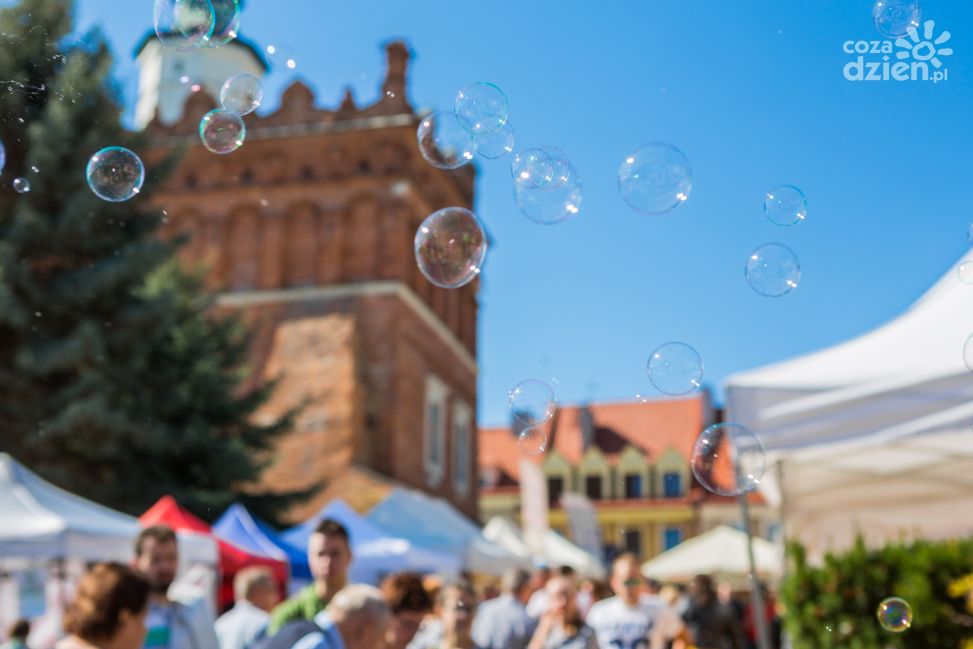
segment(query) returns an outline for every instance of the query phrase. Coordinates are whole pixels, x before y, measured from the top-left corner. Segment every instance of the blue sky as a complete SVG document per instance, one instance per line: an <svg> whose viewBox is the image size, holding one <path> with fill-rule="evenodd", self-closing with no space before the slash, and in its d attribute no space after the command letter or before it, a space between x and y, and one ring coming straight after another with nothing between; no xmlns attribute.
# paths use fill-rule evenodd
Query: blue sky
<svg viewBox="0 0 973 649"><path fill-rule="evenodd" d="M650 350L668 340L682 340L694 346L705 359L707 384L716 388L728 374L818 349L862 333L900 313L968 249L967 230L972 221L973 7L961 1L924 0L923 17L952 32L948 82L846 81L841 68L854 57L841 51L845 40L879 40L871 19L871 1L853 0L555 2L325 2L321 0L248 0L240 31L259 45L274 44L299 62L296 71L279 64L266 83L270 106L295 76L315 87L321 105L334 105L348 84L361 102L375 98L385 68L380 43L403 36L414 50L410 94L416 107L449 107L457 89L479 79L498 83L509 96L512 121L522 146L555 145L567 152L584 179L585 198L579 217L551 228L526 221L513 202L508 159L482 163L476 209L495 239L481 282L479 421L488 425L506 421L506 390L525 378L555 379L560 401L625 400L653 392L644 372ZM640 144L667 141L683 150L695 168L691 199L667 216L644 216L629 210L617 193L615 175L619 162ZM81 28L97 24L106 31L119 57L118 76L130 95L136 86L130 52L152 23L152 0L79 0ZM786 242L800 256L804 275L797 291L778 300L757 296L744 281L743 266L749 251L768 241ZM809 198L808 220L792 228L777 228L762 216L762 193L780 184L797 184Z"/></svg>

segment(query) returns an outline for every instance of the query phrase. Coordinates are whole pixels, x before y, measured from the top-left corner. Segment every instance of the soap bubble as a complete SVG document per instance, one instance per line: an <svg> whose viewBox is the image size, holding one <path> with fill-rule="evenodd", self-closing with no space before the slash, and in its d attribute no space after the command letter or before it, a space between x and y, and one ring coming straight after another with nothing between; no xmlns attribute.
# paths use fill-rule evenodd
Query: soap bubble
<svg viewBox="0 0 973 649"><path fill-rule="evenodd" d="M670 211L687 200L692 188L692 169L686 156L678 149L671 145L663 143L653 143L642 146L623 160L618 171L618 185L621 196L635 210L648 214L660 214Z"/></svg>
<svg viewBox="0 0 973 649"><path fill-rule="evenodd" d="M31 191L31 185L28 179L23 177L19 177L14 180L12 184L14 189L16 193L22 194L27 193Z"/></svg>
<svg viewBox="0 0 973 649"><path fill-rule="evenodd" d="M918 28L921 17L921 10L919 0L877 0L873 6L872 14L875 26L882 35L889 38L898 38L906 35L910 28Z"/></svg>
<svg viewBox="0 0 973 649"><path fill-rule="evenodd" d="M135 153L125 147L113 146L99 150L89 160L86 171L87 182L92 191L101 199L111 202L120 202L128 200L138 194L143 184L145 175L143 163Z"/></svg>
<svg viewBox="0 0 973 649"><path fill-rule="evenodd" d="M204 146L210 151L217 154L227 154L236 150L243 144L246 133L246 128L241 117L225 110L215 109L207 113L200 122L199 131L200 138Z"/></svg>
<svg viewBox="0 0 973 649"><path fill-rule="evenodd" d="M966 284L973 284L973 260L964 260L957 268L957 274L960 281Z"/></svg>
<svg viewBox="0 0 973 649"><path fill-rule="evenodd" d="M964 342L963 353L964 361L968 369L973 373L973 334Z"/></svg>
<svg viewBox="0 0 973 649"><path fill-rule="evenodd" d="M154 15L155 31L161 43L167 48L179 50L188 50L206 43L213 33L216 18L213 6L210 0L155 0Z"/></svg>
<svg viewBox="0 0 973 649"><path fill-rule="evenodd" d="M508 122L498 129L490 133L479 134L474 136L475 149L477 154L486 159L498 159L512 152L515 146L516 141L514 132L511 125Z"/></svg>
<svg viewBox="0 0 973 649"><path fill-rule="evenodd" d="M449 289L461 287L479 275L487 250L487 239L484 229L473 212L463 207L449 207L437 211L426 218L417 230L414 242L414 249L418 267L425 277L436 286Z"/></svg>
<svg viewBox="0 0 973 649"><path fill-rule="evenodd" d="M877 617L882 627L888 631L899 633L903 632L910 628L913 620L913 615L911 607L906 600L898 597L890 597L881 602L877 610Z"/></svg>
<svg viewBox="0 0 973 649"><path fill-rule="evenodd" d="M713 493L725 496L734 496L755 490L764 474L766 459L763 445L753 432L744 426L733 423L718 423L707 428L698 436L693 449L691 463L693 473L702 486Z"/></svg>
<svg viewBox="0 0 973 649"><path fill-rule="evenodd" d="M537 148L539 160L544 161L542 175L534 175L532 182L542 183L535 186L526 186L518 182L514 184L515 200L522 213L532 221L542 224L555 224L579 213L583 196L582 179L568 159L559 149L552 147Z"/></svg>
<svg viewBox="0 0 973 649"><path fill-rule="evenodd" d="M544 431L537 427L527 427L519 434L517 444L520 451L526 455L534 456L542 454L547 449L548 439Z"/></svg>
<svg viewBox="0 0 973 649"><path fill-rule="evenodd" d="M652 352L647 365L648 376L652 384L660 391L668 395L675 396L687 394L700 388L703 374L703 362L697 351L688 344L681 342L669 342L662 345Z"/></svg>
<svg viewBox="0 0 973 649"><path fill-rule="evenodd" d="M777 226L791 226L804 220L807 215L807 203L805 195L799 188L788 185L784 185L775 188L765 194L764 205L764 212L768 219Z"/></svg>
<svg viewBox="0 0 973 649"><path fill-rule="evenodd" d="M555 164L550 155L543 149L537 147L516 153L511 163L511 175L517 185L530 189L541 187L550 184L553 180L555 172Z"/></svg>
<svg viewBox="0 0 973 649"><path fill-rule="evenodd" d="M236 115L246 115L254 111L261 104L263 96L263 88L260 80L251 74L241 73L228 78L221 88L220 101L223 109Z"/></svg>
<svg viewBox="0 0 973 649"><path fill-rule="evenodd" d="M462 127L452 113L438 112L425 117L420 123L417 130L417 136L420 153L429 163L438 168L445 169L454 169L464 165L471 161L474 156L475 146L472 134Z"/></svg>
<svg viewBox="0 0 973 649"><path fill-rule="evenodd" d="M492 83L477 82L459 91L456 96L454 103L454 110L455 116L461 126L467 130L477 135L490 133L499 129L507 122L508 114L508 104L506 96L500 88Z"/></svg>
<svg viewBox="0 0 973 649"><path fill-rule="evenodd" d="M0 172L1 174L5 166L6 160L6 152L5 147L1 141L0 143Z"/></svg>
<svg viewBox="0 0 973 649"><path fill-rule="evenodd" d="M754 250L747 259L745 267L746 279L753 290L761 295L769 297L781 297L797 287L801 277L801 270L799 261L795 253L787 246L777 243L766 243Z"/></svg>
<svg viewBox="0 0 973 649"><path fill-rule="evenodd" d="M238 0L210 0L214 10L215 19L213 32L205 44L210 47L218 47L224 45L237 37L239 32L240 16L240 9Z"/></svg>
<svg viewBox="0 0 973 649"><path fill-rule="evenodd" d="M513 417L528 426L535 426L545 423L552 418L557 406L556 395L550 385L538 379L529 379L517 384L508 394L508 403Z"/></svg>

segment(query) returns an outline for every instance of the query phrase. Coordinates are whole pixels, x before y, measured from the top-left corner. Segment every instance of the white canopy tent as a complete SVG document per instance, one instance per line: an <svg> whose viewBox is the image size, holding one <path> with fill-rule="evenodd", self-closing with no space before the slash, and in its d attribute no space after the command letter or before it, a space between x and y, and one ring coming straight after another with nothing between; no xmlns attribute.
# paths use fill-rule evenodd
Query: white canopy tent
<svg viewBox="0 0 973 649"><path fill-rule="evenodd" d="M479 528L445 501L411 490L395 489L366 515L366 519L396 537L404 538L418 547L431 551L451 554L462 557L463 567L472 571L492 575L500 575L508 567L529 567L529 562L484 537Z"/></svg>
<svg viewBox="0 0 973 649"><path fill-rule="evenodd" d="M526 561L537 560L553 566L565 565L573 567L581 576L600 579L605 577L605 568L600 560L552 530L548 530L543 539L543 555L535 558L526 544L521 530L507 518L496 516L489 521L483 530L483 536Z"/></svg>
<svg viewBox="0 0 973 649"><path fill-rule="evenodd" d="M848 546L859 532L871 543L911 536L938 537L973 533L973 375L964 362L964 346L973 331L973 287L960 282L955 266L900 317L858 338L802 357L731 376L726 383L726 420L747 425L761 438L768 451L768 468L760 489L771 504L780 508L787 537L802 540L814 554ZM967 360L973 366L973 342Z"/></svg>
<svg viewBox="0 0 973 649"><path fill-rule="evenodd" d="M131 557L133 539L138 534L139 526L137 519L112 510L65 491L45 481L6 454L0 454L0 562L55 559L73 559L85 561L111 560L126 561Z"/></svg>
<svg viewBox="0 0 973 649"><path fill-rule="evenodd" d="M730 526L719 526L709 531L689 539L643 564L642 569L643 576L661 581L684 582L699 574L713 575L721 579L743 581L748 577L750 569L747 553L747 534ZM754 537L753 542L754 557L758 577L764 579L777 579L781 574L781 553L779 548L769 541Z"/></svg>

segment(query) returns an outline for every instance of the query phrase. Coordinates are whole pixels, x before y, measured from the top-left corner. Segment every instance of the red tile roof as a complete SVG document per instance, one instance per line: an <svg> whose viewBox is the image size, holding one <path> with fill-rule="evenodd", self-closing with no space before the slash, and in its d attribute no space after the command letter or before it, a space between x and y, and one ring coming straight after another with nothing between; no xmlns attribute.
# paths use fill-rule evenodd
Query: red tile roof
<svg viewBox="0 0 973 649"><path fill-rule="evenodd" d="M605 403L591 404L586 407L592 416L593 445L601 450L612 464L627 445L632 445L655 460L671 447L688 460L696 437L711 422L712 416L707 393L702 393L688 398L672 398L641 402ZM480 429L478 454L480 473L500 471L506 477L519 480L519 461L526 457L517 446L517 439L509 427ZM586 406L566 406L558 409L551 421L543 426L548 436L548 453L552 449L573 465L579 464L584 451L582 415ZM535 462L542 462L544 455L532 457Z"/></svg>

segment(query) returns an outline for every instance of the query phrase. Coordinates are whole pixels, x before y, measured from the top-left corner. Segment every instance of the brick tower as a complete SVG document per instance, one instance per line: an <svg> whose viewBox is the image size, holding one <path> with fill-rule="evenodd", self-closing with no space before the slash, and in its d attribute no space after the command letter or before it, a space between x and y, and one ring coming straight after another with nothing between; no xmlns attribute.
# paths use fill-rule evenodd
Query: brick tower
<svg viewBox="0 0 973 649"><path fill-rule="evenodd" d="M279 379L279 386L260 416L271 418L300 403L305 405L293 431L279 442L271 465L262 478L263 486L281 490L324 484L315 498L288 514L295 519L309 515L332 497L342 497L359 509L367 508L398 483L444 497L470 516L476 516L475 447L477 282L454 291L434 287L417 271L412 248L417 225L431 212L450 205L472 206L475 174L470 167L447 173L428 165L418 152L415 132L419 119L408 102L406 76L409 54L405 43L387 44L387 71L379 101L359 108L348 90L336 110L317 109L311 89L297 81L284 92L279 110L265 116L247 115L248 134L242 149L222 157L203 149L196 134L198 122L216 103L205 91L190 95L179 120L166 124L157 116L147 126L158 157L175 148L188 147L174 174L154 196L169 217L163 235L189 234L190 240L182 252L186 264L204 264L208 286L218 292L220 309L240 309L255 333L253 360L254 376Z"/></svg>

